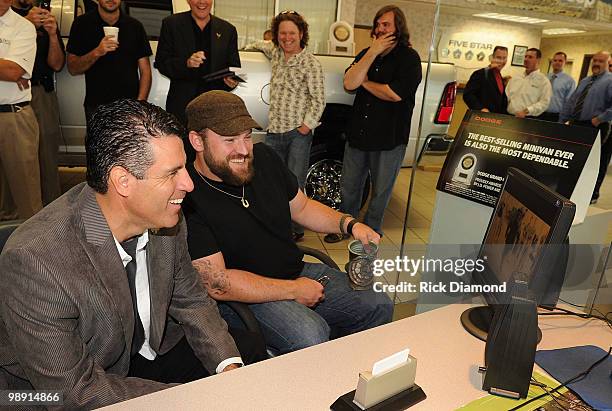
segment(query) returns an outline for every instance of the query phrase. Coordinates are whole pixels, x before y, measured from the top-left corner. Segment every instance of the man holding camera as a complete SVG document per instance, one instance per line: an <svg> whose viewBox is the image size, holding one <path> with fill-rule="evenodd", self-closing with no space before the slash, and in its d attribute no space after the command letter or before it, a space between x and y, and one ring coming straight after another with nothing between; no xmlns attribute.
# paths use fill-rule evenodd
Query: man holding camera
<svg viewBox="0 0 612 411"><path fill-rule="evenodd" d="M33 0L13 0L12 5L13 10L30 21L36 28L37 33L36 42L37 49L33 72L30 80L32 96L31 104L39 125L39 159L42 201L44 206L56 199L61 193L58 169L58 149L60 141L59 110L58 102L54 87L54 73L61 71L65 62L65 53L57 22L50 10L50 2L46 0L41 1L37 6L33 6ZM21 78L17 83L19 88L26 88L30 86L27 79Z"/></svg>

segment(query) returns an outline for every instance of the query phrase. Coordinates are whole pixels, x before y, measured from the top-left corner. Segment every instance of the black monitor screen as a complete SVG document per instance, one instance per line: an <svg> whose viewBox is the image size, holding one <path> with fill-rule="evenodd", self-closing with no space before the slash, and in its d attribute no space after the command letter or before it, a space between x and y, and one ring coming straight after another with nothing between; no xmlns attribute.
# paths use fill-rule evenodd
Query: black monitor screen
<svg viewBox="0 0 612 411"><path fill-rule="evenodd" d="M540 257L542 247L538 246L545 244L550 232L550 226L532 210L528 208L509 192L504 190L499 200L499 204L492 218L484 243L483 251L487 258L487 264L500 282L508 282L515 273L515 280L529 282L528 275L534 272Z"/></svg>
<svg viewBox="0 0 612 411"><path fill-rule="evenodd" d="M548 188L526 174L517 169L510 168L503 189L491 218L480 253L482 259L486 256L486 269L479 275L475 273L474 280L484 284L510 284L511 279L528 283L538 303L545 301L546 305L555 304L565 275L565 267L560 267L554 263L559 261L560 253L572 222L575 210L573 203ZM500 304L499 295L484 294L488 304Z"/></svg>

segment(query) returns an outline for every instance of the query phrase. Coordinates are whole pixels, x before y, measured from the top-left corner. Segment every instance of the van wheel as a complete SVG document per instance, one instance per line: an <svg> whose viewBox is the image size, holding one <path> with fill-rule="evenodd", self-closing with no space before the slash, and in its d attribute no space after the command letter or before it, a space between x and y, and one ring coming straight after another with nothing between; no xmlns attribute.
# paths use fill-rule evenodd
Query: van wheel
<svg viewBox="0 0 612 411"><path fill-rule="evenodd" d="M305 194L310 198L320 202L336 210L340 210L341 202L341 187L340 183L342 170L342 161L331 159L322 159L312 164L307 173L305 185ZM370 192L370 176L368 175L365 185L360 208L364 206Z"/></svg>

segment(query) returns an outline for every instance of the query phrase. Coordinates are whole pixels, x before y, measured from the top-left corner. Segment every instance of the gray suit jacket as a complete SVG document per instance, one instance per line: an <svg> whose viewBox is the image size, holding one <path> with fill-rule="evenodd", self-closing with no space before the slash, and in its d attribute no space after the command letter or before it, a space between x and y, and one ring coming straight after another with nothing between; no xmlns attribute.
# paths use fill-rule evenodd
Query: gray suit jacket
<svg viewBox="0 0 612 411"><path fill-rule="evenodd" d="M81 183L18 228L10 238L0 257L0 388L32 388L64 391L64 407L91 409L166 388L168 385L142 379L126 377L129 369L134 320L128 281L111 233L91 188ZM151 300L150 346L159 354L167 353L184 335L208 371L213 374L218 364L225 359L240 355L217 310L216 303L208 295L191 263L187 250L185 225L182 220L175 228L150 232L147 253Z"/></svg>

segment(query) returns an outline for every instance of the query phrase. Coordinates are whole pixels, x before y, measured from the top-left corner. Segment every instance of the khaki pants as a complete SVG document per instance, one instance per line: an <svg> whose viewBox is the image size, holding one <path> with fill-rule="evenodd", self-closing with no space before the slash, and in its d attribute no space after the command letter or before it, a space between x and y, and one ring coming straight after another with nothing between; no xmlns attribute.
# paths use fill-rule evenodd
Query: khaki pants
<svg viewBox="0 0 612 411"><path fill-rule="evenodd" d="M17 217L21 219L27 219L39 211L42 207L40 184L40 175L38 159L38 147L39 133L38 124L34 112L30 106L26 106L17 113L0 113L0 219L13 219Z"/></svg>
<svg viewBox="0 0 612 411"><path fill-rule="evenodd" d="M32 96L31 105L37 119L40 132L39 137L39 149L38 153L39 159L42 201L45 206L60 196L61 192L59 175L58 170L58 151L61 138L59 122L59 107L57 97L55 91L46 92L43 86L40 85L32 87Z"/></svg>

